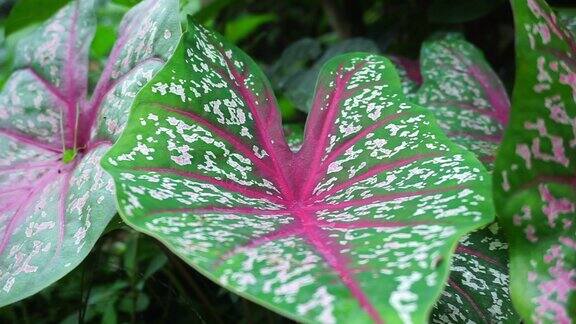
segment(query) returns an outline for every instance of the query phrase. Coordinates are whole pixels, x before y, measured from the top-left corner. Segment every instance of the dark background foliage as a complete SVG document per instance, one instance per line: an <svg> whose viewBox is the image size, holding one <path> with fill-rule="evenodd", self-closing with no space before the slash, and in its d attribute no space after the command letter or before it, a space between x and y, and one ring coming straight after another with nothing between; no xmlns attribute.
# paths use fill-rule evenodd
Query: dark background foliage
<svg viewBox="0 0 576 324"><path fill-rule="evenodd" d="M312 38L321 48L308 48L300 54L310 56L282 69L305 69L312 66L322 50L345 39L359 37L372 40L382 53L393 54L417 59L422 42L438 32L459 31L482 51L510 90L514 76L514 36L512 16L509 4L504 0L294 0L263 1L255 0L181 0L182 16L190 14L198 21L219 31L263 65L274 80L278 61L288 46L304 38ZM181 323L286 323L290 321L230 293L204 278L152 239L122 226L119 219L115 219L88 258L76 269L64 278L41 293L0 310L0 323L116 323L120 322ZM70 0L0 0L0 85L8 78L15 44L28 30L51 15ZM97 75L115 39L115 32L122 15L139 0L102 0L98 28L91 50L91 72ZM293 103L280 92L278 95L284 119L291 122L304 122L305 114L296 110ZM560 7L576 5L573 0L549 1L551 5Z"/></svg>

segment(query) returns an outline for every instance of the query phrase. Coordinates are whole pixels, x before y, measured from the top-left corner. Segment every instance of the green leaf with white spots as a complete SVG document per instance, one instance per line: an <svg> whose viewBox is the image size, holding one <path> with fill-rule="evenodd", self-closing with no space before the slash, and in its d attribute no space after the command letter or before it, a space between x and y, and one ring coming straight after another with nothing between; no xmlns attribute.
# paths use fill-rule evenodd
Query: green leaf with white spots
<svg viewBox="0 0 576 324"><path fill-rule="evenodd" d="M489 167L492 165L503 131L508 119L509 103L508 96L498 77L492 70L481 52L457 34L449 34L443 37L425 42L421 51L421 71L424 81L416 96L418 103L430 109L434 114L442 128L452 140L473 152Z"/></svg>
<svg viewBox="0 0 576 324"><path fill-rule="evenodd" d="M416 95L417 101L431 110L448 136L457 143L473 152L484 162L487 167L491 168L507 118L509 107L508 97L503 86L484 58L481 52L457 34L448 34L425 42L421 52L421 65L424 82ZM494 232L494 223L491 229L485 229L474 232L462 241L457 249L447 287L432 314L431 320L435 323L457 323L464 322L485 323L518 322L518 317L513 309L508 290L508 275L507 246L501 235Z"/></svg>
<svg viewBox="0 0 576 324"><path fill-rule="evenodd" d="M509 292L508 257L508 246L497 224L493 223L487 227L468 234L462 238L455 252L450 270L450 275L446 287L431 313L430 322L438 324L459 323L519 323L520 319L513 308ZM293 150L302 146L303 139L303 130L296 125L286 125L284 129L289 145Z"/></svg>
<svg viewBox="0 0 576 324"><path fill-rule="evenodd" d="M377 55L357 53L338 56L328 61L320 71L314 103L306 125L304 140L299 152L293 152L286 143L275 99L269 84L256 64L245 54L218 35L191 22L174 55L157 75L138 95L125 131L101 163L115 180L121 216L131 226L158 239L197 270L226 288L289 317L303 322L342 323L424 323L447 278L450 257L462 235L493 220L489 175L474 156L450 142L424 109L408 103L402 94L399 78L390 61Z"/></svg>
<svg viewBox="0 0 576 324"><path fill-rule="evenodd" d="M461 323L520 323L520 319L513 308L509 292L508 255L508 246L497 224L494 223L487 227L469 234L462 239L456 250L451 267L450 277L443 293L432 313L430 322L436 324Z"/></svg>
<svg viewBox="0 0 576 324"><path fill-rule="evenodd" d="M56 281L70 271L83 260L116 212L112 180L100 167L100 159L116 138L127 118L128 110L137 92L154 74L173 50L181 35L177 0L144 1L128 12L121 25L118 38L99 82L89 99L87 95L88 52L96 24L94 0L77 0L64 7L51 18L20 41L16 51L15 69L0 93L0 306L14 302L35 293Z"/></svg>
<svg viewBox="0 0 576 324"><path fill-rule="evenodd" d="M515 21L516 35L516 75L510 121L497 156L494 174L494 195L500 223L510 245L510 256L511 292L514 305L526 323L574 323L576 319L576 181L575 173L576 153L576 40L545 2L540 0L512 0Z"/></svg>

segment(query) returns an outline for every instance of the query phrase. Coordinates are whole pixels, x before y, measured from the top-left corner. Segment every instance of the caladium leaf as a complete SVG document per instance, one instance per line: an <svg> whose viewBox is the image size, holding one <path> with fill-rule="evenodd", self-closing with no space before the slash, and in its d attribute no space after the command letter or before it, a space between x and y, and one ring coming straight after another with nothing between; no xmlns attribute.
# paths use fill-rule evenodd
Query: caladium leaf
<svg viewBox="0 0 576 324"><path fill-rule="evenodd" d="M576 148L576 40L559 23L557 18L544 1L534 0L512 1L516 28L517 71L511 118L499 151L494 173L494 189L499 218L510 245L511 294L517 310L527 322L542 323L572 323L576 317L576 228L574 222L576 215L575 166Z"/></svg>
<svg viewBox="0 0 576 324"><path fill-rule="evenodd" d="M496 222L489 226L465 236L461 241L455 252L447 285L431 315L431 323L520 323L520 319L512 305L509 292L508 257L508 246Z"/></svg>
<svg viewBox="0 0 576 324"><path fill-rule="evenodd" d="M479 50L456 34L449 34L438 39L425 42L421 51L421 72L423 76L424 82L417 94L417 102L433 111L440 125L452 140L477 154L480 160L489 166L493 163L496 150L501 139L502 131L508 120L509 100L505 90L496 74L492 70Z"/></svg>
<svg viewBox="0 0 576 324"><path fill-rule="evenodd" d="M457 34L448 34L424 43L421 53L421 63L424 83L416 95L416 100L433 111L441 126L452 140L472 151L490 168L504 128L509 108L508 96L499 80L479 51ZM508 291L508 268L506 243L489 229L483 229L472 234L462 241L457 249L448 284L432 315L431 320L436 323L483 322L511 322L518 319L511 303Z"/></svg>
<svg viewBox="0 0 576 324"><path fill-rule="evenodd" d="M487 227L468 234L461 240L455 252L447 285L431 314L430 322L439 324L458 323L520 323L519 317L513 308L509 292L508 251L508 246L497 224L493 223ZM292 150L301 147L303 140L303 131L298 124L291 124L284 127L288 144Z"/></svg>
<svg viewBox="0 0 576 324"><path fill-rule="evenodd" d="M242 52L219 36L191 22L174 55L152 81L139 93L125 132L101 162L115 180L121 215L129 225L158 239L196 269L228 289L297 320L328 323L405 322L425 322L429 311L443 288L452 251L461 235L492 220L488 174L472 154L451 143L423 109L412 105L403 98L399 80L391 62L377 55L356 53L339 56L328 61L320 71L315 100L306 126L304 143L298 152L292 152L286 143L272 90L258 66Z"/></svg>
<svg viewBox="0 0 576 324"><path fill-rule="evenodd" d="M433 310L430 318L432 323L519 323L519 318L512 305L509 292L508 257L508 246L497 224L494 223L487 227L476 231L464 237L456 249L450 271L450 276L445 289ZM291 149L299 148L303 140L303 131L299 129L297 124L285 128L287 140Z"/></svg>
<svg viewBox="0 0 576 324"><path fill-rule="evenodd" d="M0 306L22 299L49 285L73 269L88 253L116 211L111 178L99 167L99 160L116 138L127 118L127 113L136 93L152 76L176 45L181 33L178 18L178 0L144 1L129 11L122 22L118 39L98 84L91 97L87 100L87 60L89 47L95 27L95 1L83 0L72 2L21 41L16 52L15 69L0 95Z"/></svg>
<svg viewBox="0 0 576 324"><path fill-rule="evenodd" d="M442 324L453 323L519 323L519 317L513 308L509 293L508 256L508 246L497 224L493 223L487 227L466 235L460 242L455 252L447 285L431 314L430 322ZM292 150L301 147L303 140L303 131L296 124L284 126L288 144Z"/></svg>

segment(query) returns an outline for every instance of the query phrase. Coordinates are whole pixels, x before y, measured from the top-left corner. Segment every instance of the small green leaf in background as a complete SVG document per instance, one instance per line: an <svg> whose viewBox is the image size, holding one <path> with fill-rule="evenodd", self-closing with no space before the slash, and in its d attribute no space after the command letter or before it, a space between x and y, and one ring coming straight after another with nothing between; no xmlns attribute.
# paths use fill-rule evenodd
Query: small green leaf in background
<svg viewBox="0 0 576 324"><path fill-rule="evenodd" d="M18 0L12 8L4 24L6 30L6 34L8 35L30 25L44 21L50 17L71 0Z"/></svg>
<svg viewBox="0 0 576 324"><path fill-rule="evenodd" d="M143 0L111 0L112 3L127 7L129 8L134 6L141 2Z"/></svg>
<svg viewBox="0 0 576 324"><path fill-rule="evenodd" d="M576 37L576 8L557 8L556 10L559 19L565 28L567 28L572 34L575 39Z"/></svg>
<svg viewBox="0 0 576 324"><path fill-rule="evenodd" d="M243 0L215 0L210 2L197 11L193 13L193 18L200 23L205 24L209 24L219 14L221 10L225 8L230 4L242 1ZM195 6L191 7L195 9Z"/></svg>
<svg viewBox="0 0 576 324"><path fill-rule="evenodd" d="M274 62L267 70L267 74L270 79L275 90L282 92L285 90L288 83L294 77L303 73L307 69L311 67L314 62L322 53L322 46L318 40L310 38L303 38L291 44L286 48L283 51L279 59Z"/></svg>
<svg viewBox="0 0 576 324"><path fill-rule="evenodd" d="M116 35L115 37L116 29L112 26L99 24L96 29L93 42L91 48L91 56L96 57L104 57L108 55L114 44L116 40Z"/></svg>
<svg viewBox="0 0 576 324"><path fill-rule="evenodd" d="M118 307L119 310L128 313L136 312L140 312L144 311L148 307L150 303L150 299L145 293L139 292L135 301L132 296L128 295L124 298L120 300Z"/></svg>
<svg viewBox="0 0 576 324"><path fill-rule="evenodd" d="M327 61L336 56L341 54L357 52L375 53L379 52L378 46L371 40L364 38L353 38L337 42L327 47L319 58L317 58L321 49L320 41L307 38L298 41L285 49L281 57L271 68L269 73L276 89L284 94L288 99L292 101L295 107L301 111L305 112L309 112L312 103L314 90L319 73L322 67Z"/></svg>
<svg viewBox="0 0 576 324"><path fill-rule="evenodd" d="M290 122L294 121L298 118L300 114L299 112L294 105L290 100L283 96L278 97L278 105L281 113L282 119L282 120L286 122Z"/></svg>
<svg viewBox="0 0 576 324"><path fill-rule="evenodd" d="M224 36L230 41L234 43L240 42L253 33L264 24L271 22L277 19L276 14L247 14L226 23Z"/></svg>

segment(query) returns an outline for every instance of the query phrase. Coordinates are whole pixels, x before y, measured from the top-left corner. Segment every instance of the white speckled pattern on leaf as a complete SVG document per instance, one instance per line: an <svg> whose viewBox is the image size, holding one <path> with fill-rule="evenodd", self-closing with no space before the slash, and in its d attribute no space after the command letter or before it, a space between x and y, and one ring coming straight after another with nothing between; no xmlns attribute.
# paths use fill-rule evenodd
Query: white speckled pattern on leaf
<svg viewBox="0 0 576 324"><path fill-rule="evenodd" d="M205 275L227 288L285 315L304 322L341 323L423 323L443 288L448 272L448 260L460 236L491 221L493 213L490 198L490 177L474 156L448 141L424 110L409 103L403 98L400 82L391 62L381 56L358 53L339 56L327 62L319 76L314 103L306 126L304 143L298 152L293 152L285 141L275 99L267 81L257 65L242 52L214 33L191 22L174 55L157 75L138 95L126 129L116 144L101 162L115 179L121 214L129 225L160 240L178 255Z"/></svg>
<svg viewBox="0 0 576 324"><path fill-rule="evenodd" d="M496 150L500 142L503 130L507 123L510 104L506 91L498 77L491 68L480 51L457 34L449 34L428 41L423 44L421 52L421 71L424 81L416 95L416 101L433 112L442 128L453 141L475 153L482 162L490 168L494 161Z"/></svg>

